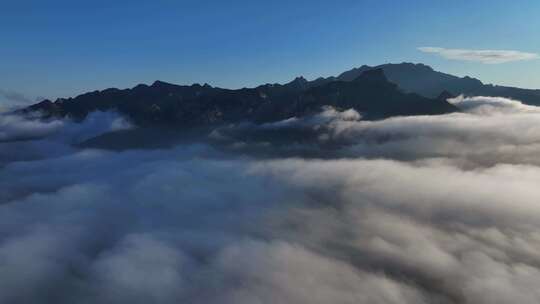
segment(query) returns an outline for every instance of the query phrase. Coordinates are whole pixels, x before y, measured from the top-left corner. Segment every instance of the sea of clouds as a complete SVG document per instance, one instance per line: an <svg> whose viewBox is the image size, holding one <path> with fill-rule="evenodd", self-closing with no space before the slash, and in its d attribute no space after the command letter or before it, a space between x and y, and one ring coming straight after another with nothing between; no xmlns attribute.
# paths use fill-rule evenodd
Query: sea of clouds
<svg viewBox="0 0 540 304"><path fill-rule="evenodd" d="M132 149L119 152L77 148L74 144L107 132L134 128L114 113L96 113L80 124L65 120L37 121L6 114L0 118L0 303L425 303L540 303L540 109L510 99L487 97L457 98L450 100L463 112L437 116L398 117L377 121L366 121L357 111L323 108L320 114L260 125L246 123L219 127L206 136L205 140L164 149Z"/></svg>

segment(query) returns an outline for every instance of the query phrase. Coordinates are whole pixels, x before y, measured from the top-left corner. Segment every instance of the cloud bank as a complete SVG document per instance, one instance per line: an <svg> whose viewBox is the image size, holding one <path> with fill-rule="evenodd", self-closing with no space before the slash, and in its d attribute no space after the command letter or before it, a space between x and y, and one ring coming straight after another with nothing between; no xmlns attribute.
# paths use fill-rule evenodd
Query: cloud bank
<svg viewBox="0 0 540 304"><path fill-rule="evenodd" d="M43 131L49 122L28 128L24 119L11 120L10 130L23 130L29 140L3 142L0 152L24 144L40 149L40 158L8 158L0 153L0 188L0 303L403 303L538 303L540 299L540 189L537 185L540 178L540 113L536 107L523 106L519 101L500 98L463 96L450 100L464 111L448 115L399 117L377 121L365 121L357 111L324 108L320 114L261 125L242 124L221 127L210 133L206 142L184 143L168 149L113 151L76 148L70 145L112 129L118 117L111 113L98 113L80 125L64 120L49 133Z"/></svg>
<svg viewBox="0 0 540 304"><path fill-rule="evenodd" d="M522 61L531 60L539 58L539 54L535 53L524 52L512 50L484 50L462 49L450 49L438 47L419 47L418 50L425 53L431 53L436 54L446 59L453 60L478 62L486 64L498 64L516 61Z"/></svg>

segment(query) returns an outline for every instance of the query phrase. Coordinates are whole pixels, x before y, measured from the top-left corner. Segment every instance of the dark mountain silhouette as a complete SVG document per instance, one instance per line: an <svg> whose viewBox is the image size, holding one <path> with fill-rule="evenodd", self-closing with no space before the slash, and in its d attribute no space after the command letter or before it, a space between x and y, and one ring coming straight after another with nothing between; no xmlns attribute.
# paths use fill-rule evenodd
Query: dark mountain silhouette
<svg viewBox="0 0 540 304"><path fill-rule="evenodd" d="M314 86L303 94L304 101L304 105L312 109L320 108L322 105L329 104L341 108L353 108L360 112L365 114L367 118L381 118L399 115L440 114L457 111L457 109L445 100L431 99L424 97L414 93L405 93L399 89L397 85L388 81L382 69L373 69L364 72L351 81L332 81L326 84L318 86Z"/></svg>
<svg viewBox="0 0 540 304"><path fill-rule="evenodd" d="M343 81L339 79L320 79L310 82L300 76L288 84L268 84L253 88L231 90L196 84L189 86L176 85L156 80L152 85L138 85L131 89L109 89L82 94L74 98L60 99L53 102L46 100L22 110L22 112L41 111L45 116L70 117L81 120L85 118L90 112L114 110L126 115L139 125L170 125L199 126L244 121L263 122L274 121L319 111L323 105L330 105L342 109L354 108L369 119L374 119L400 115L442 114L457 111L455 107L443 99L429 98L413 93L406 93L399 89L397 85L388 81L382 69L368 69L350 81Z"/></svg>
<svg viewBox="0 0 540 304"><path fill-rule="evenodd" d="M390 81L397 84L401 88L407 92L413 92L431 98L437 97L441 92L446 91L455 96L462 94L472 96L494 96L505 97L519 100L527 104L534 105L540 105L540 90L525 89L487 84L483 84L480 80L466 76L467 77L459 77L436 71L424 64L403 63L399 64L385 64L374 67L366 66L362 66L343 73L336 78L343 81L351 81L367 70L376 69L382 69ZM328 80L333 81L333 77Z"/></svg>

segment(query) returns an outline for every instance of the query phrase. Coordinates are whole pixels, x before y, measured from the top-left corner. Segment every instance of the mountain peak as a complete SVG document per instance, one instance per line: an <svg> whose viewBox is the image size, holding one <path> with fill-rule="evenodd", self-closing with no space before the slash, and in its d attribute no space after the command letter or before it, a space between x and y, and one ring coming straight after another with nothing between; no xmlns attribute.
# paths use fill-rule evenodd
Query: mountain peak
<svg viewBox="0 0 540 304"><path fill-rule="evenodd" d="M289 83L295 83L304 84L308 82L303 76L299 76L297 77L292 81Z"/></svg>
<svg viewBox="0 0 540 304"><path fill-rule="evenodd" d="M285 84L285 86L290 87L292 87L296 89L304 89L308 86L309 82L302 76L298 76L300 77L297 77L289 83Z"/></svg>
<svg viewBox="0 0 540 304"><path fill-rule="evenodd" d="M30 106L17 111L15 112L22 113L28 114L27 113L41 112L45 117L57 114L61 111L60 110L61 103L55 103L48 99L45 99L45 100Z"/></svg>
<svg viewBox="0 0 540 304"><path fill-rule="evenodd" d="M406 67L413 68L419 70L430 71L430 72L434 71L432 67L428 65L421 63L403 62L402 63L394 64L385 64L388 65L392 65ZM381 65L384 66L386 65Z"/></svg>
<svg viewBox="0 0 540 304"><path fill-rule="evenodd" d="M166 82L158 80L157 80L150 86L153 87L163 87L172 86L175 85L167 82Z"/></svg>

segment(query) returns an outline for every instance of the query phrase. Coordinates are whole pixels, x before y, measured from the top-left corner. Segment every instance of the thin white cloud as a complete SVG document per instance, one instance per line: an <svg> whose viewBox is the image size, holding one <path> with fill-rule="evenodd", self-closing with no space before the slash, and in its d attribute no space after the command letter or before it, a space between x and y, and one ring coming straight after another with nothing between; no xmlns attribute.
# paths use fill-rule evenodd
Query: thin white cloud
<svg viewBox="0 0 540 304"><path fill-rule="evenodd" d="M486 64L497 64L518 61L531 60L539 58L539 54L510 50L483 50L461 49L450 49L438 47L420 47L417 49L425 53L432 53L437 54L446 59L452 60L469 61L480 62Z"/></svg>

